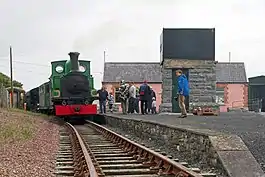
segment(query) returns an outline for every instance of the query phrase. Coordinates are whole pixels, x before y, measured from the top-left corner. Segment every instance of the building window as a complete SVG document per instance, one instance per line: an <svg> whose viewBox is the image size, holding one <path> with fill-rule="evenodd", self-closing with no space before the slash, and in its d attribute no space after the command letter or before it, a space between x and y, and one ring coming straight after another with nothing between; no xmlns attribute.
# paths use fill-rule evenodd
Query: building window
<svg viewBox="0 0 265 177"><path fill-rule="evenodd" d="M115 103L120 103L121 101L120 96L119 87L117 88L115 88Z"/></svg>
<svg viewBox="0 0 265 177"><path fill-rule="evenodd" d="M50 85L48 84L46 85L45 86L45 92L48 93L50 92Z"/></svg>
<svg viewBox="0 0 265 177"><path fill-rule="evenodd" d="M216 88L216 103L219 104L224 104L224 88Z"/></svg>

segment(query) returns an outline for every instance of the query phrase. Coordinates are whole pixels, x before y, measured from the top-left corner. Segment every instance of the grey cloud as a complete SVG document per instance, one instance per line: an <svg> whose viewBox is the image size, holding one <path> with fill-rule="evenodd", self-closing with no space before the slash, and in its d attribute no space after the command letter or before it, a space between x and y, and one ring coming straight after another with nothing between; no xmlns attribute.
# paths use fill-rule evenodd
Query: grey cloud
<svg viewBox="0 0 265 177"><path fill-rule="evenodd" d="M79 36L74 40L73 47L75 50L79 50L86 54L92 52L98 47L103 46L107 43L111 43L115 44L122 36L127 34L130 30L130 28L125 24L120 21L117 21L114 19L111 20L106 22L98 26L93 28L92 30L88 30L87 33L84 33Z"/></svg>

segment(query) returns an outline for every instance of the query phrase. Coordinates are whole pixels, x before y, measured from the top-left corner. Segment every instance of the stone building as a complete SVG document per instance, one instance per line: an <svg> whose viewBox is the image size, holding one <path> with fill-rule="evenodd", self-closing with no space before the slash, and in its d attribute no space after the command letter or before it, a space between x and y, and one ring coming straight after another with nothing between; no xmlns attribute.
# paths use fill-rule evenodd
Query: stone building
<svg viewBox="0 0 265 177"><path fill-rule="evenodd" d="M190 89L190 95L187 101L186 105L189 109L194 104L198 103L202 105L207 105L212 106L216 105L216 71L215 73L216 64L214 61L194 60L178 60L168 59L164 61L162 71L162 76L163 80L162 87L163 92L162 93L162 103L160 106L160 112L179 112L178 101L177 103L174 99L177 93L175 71L178 69L182 69L187 76L189 81Z"/></svg>
<svg viewBox="0 0 265 177"><path fill-rule="evenodd" d="M215 43L215 29L163 29L160 40L160 61L162 69L162 103L160 106L160 112L181 112L177 102L174 98L177 93L177 86L175 72L177 69L181 69L188 78L190 86L190 96L186 100L186 106L191 109L195 104L198 105L216 106L216 78Z"/></svg>
<svg viewBox="0 0 265 177"><path fill-rule="evenodd" d="M120 102L118 98L118 92L116 92L119 86L119 81L123 78L127 81L133 81L136 86L140 86L145 77L156 93L157 99L157 110L161 104L162 88L162 76L161 67L159 62L147 63L133 63L129 62L121 63L105 63L104 75L102 84L106 85L108 91L114 93L116 105L120 108ZM226 112L228 108L243 108L247 107L248 103L248 88L246 75L244 63L233 62L229 63L225 62L220 62L216 64L215 72L216 70L216 84L216 94L214 93L213 97L215 97L216 103L220 105L220 112ZM174 74L173 70L167 69L167 74L169 79L164 80L170 82L167 84L173 84L172 80L170 79L170 75ZM178 110L172 109L171 104L167 111L170 112L178 112ZM167 99L172 100L172 95L173 89L172 92L168 92ZM196 81L202 80L201 72L198 77L201 77ZM167 89L172 88L172 85L168 85ZM205 69L200 71L205 73ZM197 69L196 72L200 72ZM187 74L190 76L191 73Z"/></svg>

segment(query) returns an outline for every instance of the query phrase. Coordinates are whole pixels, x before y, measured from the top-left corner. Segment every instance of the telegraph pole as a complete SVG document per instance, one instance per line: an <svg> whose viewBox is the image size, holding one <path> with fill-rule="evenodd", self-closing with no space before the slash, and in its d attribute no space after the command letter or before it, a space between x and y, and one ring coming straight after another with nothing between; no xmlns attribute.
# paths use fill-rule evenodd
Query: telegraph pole
<svg viewBox="0 0 265 177"><path fill-rule="evenodd" d="M13 107L13 95L14 91L13 86L13 68L12 63L13 65L12 58L12 48L10 45L10 72L11 86L11 98L10 96L11 105L10 105L12 109Z"/></svg>
<svg viewBox="0 0 265 177"><path fill-rule="evenodd" d="M106 55L106 51L104 51L104 63L105 65Z"/></svg>
<svg viewBox="0 0 265 177"><path fill-rule="evenodd" d="M229 52L229 63L231 63L231 52Z"/></svg>
<svg viewBox="0 0 265 177"><path fill-rule="evenodd" d="M103 62L103 67L102 80L103 82L104 76L104 72L106 59L106 51L104 50L103 56L104 64Z"/></svg>

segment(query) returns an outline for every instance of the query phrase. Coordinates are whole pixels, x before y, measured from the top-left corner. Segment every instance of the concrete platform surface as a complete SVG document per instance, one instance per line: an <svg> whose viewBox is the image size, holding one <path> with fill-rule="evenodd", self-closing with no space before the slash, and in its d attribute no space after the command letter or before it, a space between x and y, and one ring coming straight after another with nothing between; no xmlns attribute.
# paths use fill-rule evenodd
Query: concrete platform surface
<svg viewBox="0 0 265 177"><path fill-rule="evenodd" d="M180 118L176 115L159 114L155 115L145 115L135 114L123 115L118 113L116 114L112 114L113 116L117 115L120 117L139 120L145 120L171 126L178 125L183 125L193 127L196 129L206 129L233 134L240 136L258 162L261 166L264 172L265 170L265 116L257 113L241 112L229 112L227 113L221 113L220 116L189 116L186 118Z"/></svg>

